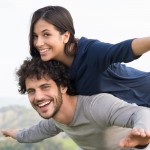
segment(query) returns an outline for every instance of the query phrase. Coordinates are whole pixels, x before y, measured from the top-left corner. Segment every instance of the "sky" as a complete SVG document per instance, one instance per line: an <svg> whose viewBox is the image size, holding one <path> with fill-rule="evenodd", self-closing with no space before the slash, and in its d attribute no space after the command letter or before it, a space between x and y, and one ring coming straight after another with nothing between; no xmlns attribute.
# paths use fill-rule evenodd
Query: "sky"
<svg viewBox="0 0 150 150"><path fill-rule="evenodd" d="M116 43L128 39L133 38L137 38L141 37L150 36L150 17L149 0L112 0L114 1L106 0L54 0L0 0L0 44L1 42L0 49L0 97L1 103L0 107L6 105L14 104L29 105L27 98L27 95L23 96L18 93L17 81L15 76L15 72L18 67L22 64L23 60L30 56L29 51L28 37L29 31L30 21L32 14L35 10L48 5L59 5L64 7L68 9L73 17L76 32L75 36L79 38L83 36L90 38L98 39L101 41L111 43ZM150 71L149 64L150 64L149 55L150 57L150 52L148 52L139 59L132 62L126 65L145 71ZM11 99L8 101L5 99L7 98Z"/></svg>

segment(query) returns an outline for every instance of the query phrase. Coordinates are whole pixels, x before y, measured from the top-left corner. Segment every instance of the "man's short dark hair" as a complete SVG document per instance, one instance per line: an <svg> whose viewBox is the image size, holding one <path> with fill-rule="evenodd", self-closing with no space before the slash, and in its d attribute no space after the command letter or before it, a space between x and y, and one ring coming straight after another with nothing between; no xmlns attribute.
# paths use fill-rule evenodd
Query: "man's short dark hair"
<svg viewBox="0 0 150 150"><path fill-rule="evenodd" d="M27 58L20 67L16 73L16 74L18 78L19 91L21 94L25 94L26 93L26 89L25 80L28 78L36 77L38 80L44 77L48 77L48 78L53 80L58 85L56 86L61 86L60 85L68 88L67 93L69 95L74 95L76 94L75 90L71 84L71 81L69 72L69 68L60 62L53 60L47 61L43 61L39 58Z"/></svg>

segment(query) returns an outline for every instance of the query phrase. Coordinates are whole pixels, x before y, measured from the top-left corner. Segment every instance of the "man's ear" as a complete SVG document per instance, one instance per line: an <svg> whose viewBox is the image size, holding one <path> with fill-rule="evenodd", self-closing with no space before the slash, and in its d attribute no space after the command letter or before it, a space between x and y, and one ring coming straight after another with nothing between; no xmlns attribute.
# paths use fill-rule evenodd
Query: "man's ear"
<svg viewBox="0 0 150 150"><path fill-rule="evenodd" d="M66 44L69 40L70 36L70 32L67 31L63 34L64 38L64 43Z"/></svg>
<svg viewBox="0 0 150 150"><path fill-rule="evenodd" d="M63 86L60 86L60 90L62 94L65 94L66 93L68 88Z"/></svg>

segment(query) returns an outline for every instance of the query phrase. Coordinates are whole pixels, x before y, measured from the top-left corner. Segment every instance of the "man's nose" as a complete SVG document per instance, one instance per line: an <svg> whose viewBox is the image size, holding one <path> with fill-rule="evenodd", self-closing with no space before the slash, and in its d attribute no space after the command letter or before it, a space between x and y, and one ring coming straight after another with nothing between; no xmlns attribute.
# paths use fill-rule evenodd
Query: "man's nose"
<svg viewBox="0 0 150 150"><path fill-rule="evenodd" d="M35 99L38 100L42 100L44 97L44 95L42 91L41 90L37 90L35 94Z"/></svg>

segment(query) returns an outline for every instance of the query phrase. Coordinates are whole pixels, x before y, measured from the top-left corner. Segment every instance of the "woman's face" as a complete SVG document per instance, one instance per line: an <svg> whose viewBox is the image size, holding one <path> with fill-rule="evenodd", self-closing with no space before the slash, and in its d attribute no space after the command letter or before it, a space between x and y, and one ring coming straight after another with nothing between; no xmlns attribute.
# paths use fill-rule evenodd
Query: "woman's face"
<svg viewBox="0 0 150 150"><path fill-rule="evenodd" d="M55 26L49 23L48 22L41 19L34 25L33 34L33 42L34 46L38 51L43 61L47 61L52 59L54 60L58 60L58 61L62 59L65 54L64 51L65 44L67 43L69 39L69 35L68 32L66 32L63 34L60 33L55 27Z"/></svg>

